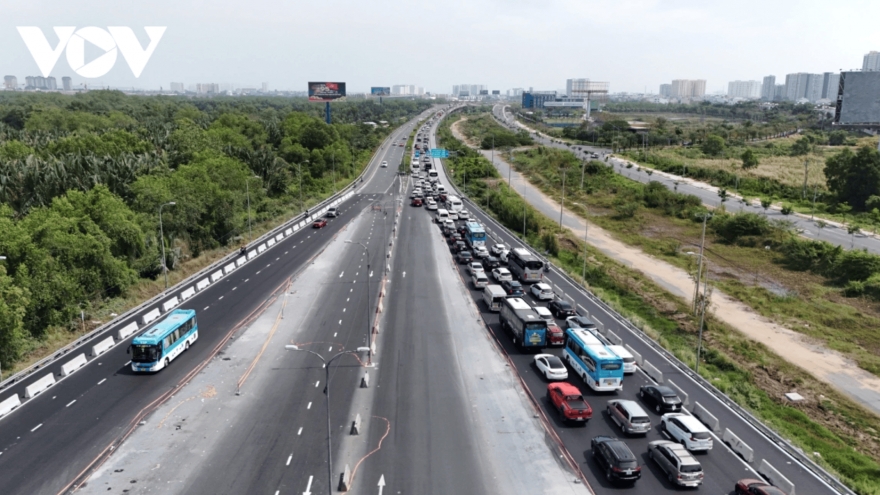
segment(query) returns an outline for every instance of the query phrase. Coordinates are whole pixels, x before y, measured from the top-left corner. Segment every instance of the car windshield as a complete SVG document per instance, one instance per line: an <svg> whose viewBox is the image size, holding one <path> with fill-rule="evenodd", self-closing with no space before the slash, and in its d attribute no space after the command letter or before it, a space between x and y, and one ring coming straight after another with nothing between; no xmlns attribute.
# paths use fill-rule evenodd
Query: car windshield
<svg viewBox="0 0 880 495"><path fill-rule="evenodd" d="M151 345L132 345L132 362L149 363L158 361L159 355L159 350L157 346Z"/></svg>
<svg viewBox="0 0 880 495"><path fill-rule="evenodd" d="M711 436L709 432L694 432L693 434L692 432L692 437L698 440L707 440L711 438Z"/></svg>

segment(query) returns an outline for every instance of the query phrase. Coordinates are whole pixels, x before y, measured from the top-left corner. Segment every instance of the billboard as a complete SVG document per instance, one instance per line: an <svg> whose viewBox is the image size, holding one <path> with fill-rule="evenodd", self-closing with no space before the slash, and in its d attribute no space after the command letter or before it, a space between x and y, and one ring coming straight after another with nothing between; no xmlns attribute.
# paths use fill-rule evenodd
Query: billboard
<svg viewBox="0 0 880 495"><path fill-rule="evenodd" d="M342 98L346 96L346 83L342 82L308 82L308 97L310 101L316 101L327 102Z"/></svg>
<svg viewBox="0 0 880 495"><path fill-rule="evenodd" d="M500 95L500 90L492 90L492 95Z"/></svg>
<svg viewBox="0 0 880 495"><path fill-rule="evenodd" d="M835 114L835 125L870 125L875 126L880 125L880 71L864 71L862 72L844 72L840 73L839 91Z"/></svg>
<svg viewBox="0 0 880 495"><path fill-rule="evenodd" d="M391 88L389 87L371 87L371 95L374 96L389 96L391 93Z"/></svg>
<svg viewBox="0 0 880 495"><path fill-rule="evenodd" d="M480 90L480 95L487 95L489 94L488 90Z"/></svg>

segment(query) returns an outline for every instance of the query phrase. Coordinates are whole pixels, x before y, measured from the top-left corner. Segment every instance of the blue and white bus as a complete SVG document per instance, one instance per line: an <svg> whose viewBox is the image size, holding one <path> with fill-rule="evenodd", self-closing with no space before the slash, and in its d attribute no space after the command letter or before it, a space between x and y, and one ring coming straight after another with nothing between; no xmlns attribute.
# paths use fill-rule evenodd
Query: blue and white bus
<svg viewBox="0 0 880 495"><path fill-rule="evenodd" d="M132 355L131 364L133 372L155 372L167 367L173 359L189 348L198 339L198 329L195 310L183 309L178 309L173 311L164 319L156 323L145 332L135 337L130 347L130 351Z"/></svg>
<svg viewBox="0 0 880 495"><path fill-rule="evenodd" d="M485 246L486 242L486 233L483 227L478 222L468 221L466 224L466 230L465 234L466 242L472 247L480 246L481 245Z"/></svg>
<svg viewBox="0 0 880 495"><path fill-rule="evenodd" d="M578 375L595 391L622 391L624 374L624 364L622 359L611 351L595 336L586 329L573 328L566 330L566 340L563 352L563 357Z"/></svg>

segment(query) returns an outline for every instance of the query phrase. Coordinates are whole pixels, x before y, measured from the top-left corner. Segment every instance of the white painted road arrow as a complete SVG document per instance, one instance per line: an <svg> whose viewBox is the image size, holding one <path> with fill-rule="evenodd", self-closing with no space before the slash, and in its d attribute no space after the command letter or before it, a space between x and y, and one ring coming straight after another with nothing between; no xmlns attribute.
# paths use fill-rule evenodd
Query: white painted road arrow
<svg viewBox="0 0 880 495"><path fill-rule="evenodd" d="M384 474L382 474L378 483L379 490L378 494L381 495L382 495L384 486L385 486Z"/></svg>
<svg viewBox="0 0 880 495"><path fill-rule="evenodd" d="M310 488L313 480L313 476L310 476L308 482L307 487L305 492L303 492L303 495L311 495Z"/></svg>

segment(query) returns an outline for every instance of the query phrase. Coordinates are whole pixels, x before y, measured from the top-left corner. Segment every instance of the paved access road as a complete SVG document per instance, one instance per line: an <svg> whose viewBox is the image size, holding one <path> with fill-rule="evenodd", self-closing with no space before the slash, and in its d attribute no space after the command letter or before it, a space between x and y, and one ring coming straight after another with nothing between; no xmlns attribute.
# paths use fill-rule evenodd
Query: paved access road
<svg viewBox="0 0 880 495"><path fill-rule="evenodd" d="M107 453L111 444L117 443L144 411L152 410L158 402L174 392L181 383L187 380L196 368L214 355L216 348L249 316L260 310L273 293L312 259L346 224L355 213L379 200L394 176L403 148L384 146L374 158L371 174L353 197L340 205L343 214L321 229L305 228L285 238L254 259L187 300L184 307L196 309L200 330L199 341L161 373L147 376L131 374L126 351L130 338L117 345L68 377L60 381L60 366L70 358L63 357L45 367L45 372L54 374L60 382L0 419L0 494L60 493L93 466L93 461ZM24 398L24 388L45 373L41 371L1 390L0 401L15 393ZM93 344L135 320L146 310L119 322L106 333L84 344L82 350L71 353L88 352ZM414 120L392 134L394 140L406 139L414 124ZM179 295L189 284L169 290L168 297ZM389 161L388 168L377 167L380 160Z"/></svg>
<svg viewBox="0 0 880 495"><path fill-rule="evenodd" d="M707 474L702 489L712 493L731 493L736 480L747 477L760 477L755 472L763 458L794 484L799 495L825 495L838 493L753 427L731 407L732 401L717 398L694 379L691 371L680 368L643 335L623 324L623 318L596 301L594 297L553 269L545 275L545 281L554 284L557 294L576 302L579 312L601 322L661 372L667 384L672 381L687 393L690 404L698 402L719 420L721 429L729 429L754 450L754 461L748 464L735 454L716 435L714 448L710 453L697 456ZM610 395L594 393L577 377L568 380L579 387L594 409L594 417L585 428L575 428L562 425L553 409L546 409L553 426L563 440L568 451L580 462L580 466L596 493L608 493L617 490L606 482L591 458L590 438L597 435L609 435L624 438L642 462L643 477L629 492L644 495L676 490L665 478L655 464L646 458L647 442L664 438L656 427L660 417L651 413L652 424L656 425L647 437L627 438L603 413L607 399L622 398L637 400L638 386L655 381L641 370L627 378L622 392ZM509 336L500 329L497 314L483 311L483 318L499 342L510 355L532 394L545 404L546 384L532 365L533 356L518 352L512 345ZM493 219L472 202L465 200L465 206L498 242L514 247L524 247L518 238L510 235ZM472 291L473 296L483 310L479 291ZM441 166L441 182L450 184ZM527 300L534 305L545 305L527 296ZM560 350L551 350L552 354L561 354Z"/></svg>
<svg viewBox="0 0 880 495"><path fill-rule="evenodd" d="M823 240L848 249L854 248L865 249L870 252L880 254L880 239L860 232L853 236L849 234L846 228L830 223L822 229L818 228L816 221L802 215L783 215L779 209L771 208L765 211L760 205L746 204L735 198L731 198L723 204L729 212L749 212L759 214L766 214L769 218L790 221L808 239ZM614 171L631 179L646 183L651 181L658 182L670 189L674 189L681 193L697 196L706 206L717 207L722 204L715 188L704 183L659 172L649 175L645 172L640 173L634 168L626 168L628 161L611 157L606 162L613 166ZM532 131L532 138L541 145L572 151L579 159L588 160L591 153L599 153L602 160L611 155L611 149L585 145L576 145L568 146L564 143L556 142ZM513 130L520 130L527 127L517 122L507 106L498 104L493 107L493 114L499 122Z"/></svg>

